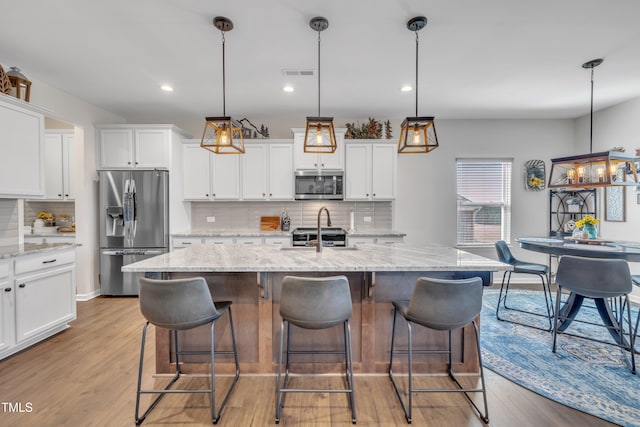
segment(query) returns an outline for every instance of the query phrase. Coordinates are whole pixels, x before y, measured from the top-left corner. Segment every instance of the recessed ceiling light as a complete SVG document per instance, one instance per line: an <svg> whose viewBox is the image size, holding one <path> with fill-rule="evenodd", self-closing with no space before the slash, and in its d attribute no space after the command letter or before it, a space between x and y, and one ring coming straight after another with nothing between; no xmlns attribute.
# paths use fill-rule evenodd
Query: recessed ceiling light
<svg viewBox="0 0 640 427"><path fill-rule="evenodd" d="M413 90L413 87L409 85L405 85L401 87L401 91L404 92L409 92Z"/></svg>
<svg viewBox="0 0 640 427"><path fill-rule="evenodd" d="M287 85L283 87L283 91L286 92L291 93L289 92L294 92L295 88L294 87L290 85Z"/></svg>
<svg viewBox="0 0 640 427"><path fill-rule="evenodd" d="M172 86L165 84L160 87L161 89L162 90L166 92L173 92L174 90Z"/></svg>

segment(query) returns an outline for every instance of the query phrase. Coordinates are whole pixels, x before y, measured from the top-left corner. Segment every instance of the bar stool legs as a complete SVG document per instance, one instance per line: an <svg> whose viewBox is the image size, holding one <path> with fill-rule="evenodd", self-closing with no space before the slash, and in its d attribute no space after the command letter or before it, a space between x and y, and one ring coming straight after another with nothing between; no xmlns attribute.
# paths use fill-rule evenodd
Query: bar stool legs
<svg viewBox="0 0 640 427"><path fill-rule="evenodd" d="M215 321L211 322L210 332L211 346L209 351L179 351L178 338L177 330L169 330L170 342L173 337L173 348L175 356L176 368L175 374L164 389L151 389L145 390L141 389L143 367L147 330L150 322L145 323L142 334L139 366L135 410L135 421L136 425L142 424L148 415L165 395L169 393L210 393L211 415L212 422L215 424L220 420L221 413L236 385L239 379L240 372L231 309L230 304L225 308L228 311L232 343L232 350L228 351L217 351L218 354L222 354L233 355L236 369L234 378L225 395L219 408L216 411L215 384ZM209 354L211 358L211 381L210 388L206 389L170 389L180 377L180 355L190 355L199 354ZM140 414L140 396L143 394L158 394L141 416Z"/></svg>
<svg viewBox="0 0 640 427"><path fill-rule="evenodd" d="M282 410L284 403L285 394L289 392L312 393L316 392L339 393L348 393L352 416L352 423L356 425L356 412L355 405L352 357L351 332L349 319L343 322L344 351L312 351L308 350L300 351L292 351L290 346L291 324L285 320L281 320L280 345L278 363L278 369L276 389L276 412L275 421L277 425L280 422ZM345 376L347 387L343 389L335 389L289 388L290 358L291 354L320 354L344 354L345 358ZM285 370L284 381L282 378L283 352L285 360ZM284 351L285 331L286 327L286 351Z"/></svg>

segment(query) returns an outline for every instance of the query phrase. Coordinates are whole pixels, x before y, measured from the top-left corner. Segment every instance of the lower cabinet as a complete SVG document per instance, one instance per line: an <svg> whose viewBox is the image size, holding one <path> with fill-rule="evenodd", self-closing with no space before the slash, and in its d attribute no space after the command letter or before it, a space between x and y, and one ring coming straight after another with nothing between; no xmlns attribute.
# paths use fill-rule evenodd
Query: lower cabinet
<svg viewBox="0 0 640 427"><path fill-rule="evenodd" d="M367 237L347 236L347 246L352 246L362 244L383 244L388 245L390 244L403 243L405 239L401 236L372 237Z"/></svg>
<svg viewBox="0 0 640 427"><path fill-rule="evenodd" d="M0 279L2 286L2 342L0 346L0 359L23 349L67 328L69 322L76 318L76 307L75 296L76 290L75 249L68 247L64 250L21 256L10 262L13 266L8 278Z"/></svg>
<svg viewBox="0 0 640 427"><path fill-rule="evenodd" d="M235 237L172 237L172 247L174 250L200 244L210 245L227 244L261 245L286 246L291 246L291 236L266 237L239 236Z"/></svg>
<svg viewBox="0 0 640 427"><path fill-rule="evenodd" d="M15 343L15 322L14 318L15 308L15 294L11 280L11 263L8 261L0 262L0 350L0 355Z"/></svg>

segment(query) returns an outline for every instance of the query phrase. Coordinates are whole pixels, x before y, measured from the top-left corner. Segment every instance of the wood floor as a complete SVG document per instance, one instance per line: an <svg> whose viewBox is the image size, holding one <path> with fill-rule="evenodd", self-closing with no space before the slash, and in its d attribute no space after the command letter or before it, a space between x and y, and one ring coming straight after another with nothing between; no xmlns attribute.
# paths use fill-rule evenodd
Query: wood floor
<svg viewBox="0 0 640 427"><path fill-rule="evenodd" d="M143 319L139 312L137 298L97 298L90 301L78 303L78 319L72 323L71 328L25 351L0 362L0 426L134 426L135 387L139 354L139 342ZM609 423L563 406L526 390L486 370L491 426L614 426ZM275 379L269 376L242 376L218 424L222 426L257 426L274 425ZM351 425L349 408L346 396L341 393L288 394L280 425L296 426ZM357 376L355 380L358 426L407 426L388 378L384 376ZM483 425L461 394L431 394L417 396L414 400L414 425L447 427L476 426ZM207 394L167 395L142 425L147 426L211 426ZM311 386L340 385L338 377L301 377L295 379ZM153 352L149 351L146 358L147 386L160 386L165 379L152 378ZM183 384L187 386L205 386L206 378L187 378ZM424 380L437 387L446 377L430 377ZM231 381L229 377L220 379L219 391Z"/></svg>

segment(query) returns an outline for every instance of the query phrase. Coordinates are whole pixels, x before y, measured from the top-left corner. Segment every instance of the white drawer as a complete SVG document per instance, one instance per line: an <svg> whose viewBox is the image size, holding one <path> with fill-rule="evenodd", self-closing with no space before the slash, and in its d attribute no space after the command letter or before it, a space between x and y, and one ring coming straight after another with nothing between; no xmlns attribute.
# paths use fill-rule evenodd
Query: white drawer
<svg viewBox="0 0 640 427"><path fill-rule="evenodd" d="M350 246L365 244L371 244L375 243L375 238L371 237L347 237L347 245Z"/></svg>
<svg viewBox="0 0 640 427"><path fill-rule="evenodd" d="M280 246L291 246L291 238L289 237L265 237L263 242L267 245Z"/></svg>
<svg viewBox="0 0 640 427"><path fill-rule="evenodd" d="M378 237L376 241L376 243L381 244L390 244L403 243L404 239L403 237Z"/></svg>
<svg viewBox="0 0 640 427"><path fill-rule="evenodd" d="M15 262L15 275L18 275L54 267L75 262L75 250L66 250L64 251L53 251L35 255L29 255L17 258Z"/></svg>
<svg viewBox="0 0 640 427"><path fill-rule="evenodd" d="M209 238L205 238L204 240L204 244L206 245L227 244L233 244L234 242L234 238L232 237L213 237Z"/></svg>
<svg viewBox="0 0 640 427"><path fill-rule="evenodd" d="M173 241L173 247L176 248L180 248L187 247L199 244L202 244L202 238L198 238L192 237L193 238L185 237L180 237L182 238L174 237L172 243Z"/></svg>
<svg viewBox="0 0 640 427"><path fill-rule="evenodd" d="M236 244L253 245L261 245L263 240L261 237L240 237L236 238Z"/></svg>
<svg viewBox="0 0 640 427"><path fill-rule="evenodd" d="M10 263L6 261L4 262L0 262L0 279L3 279L9 277L10 267Z"/></svg>

